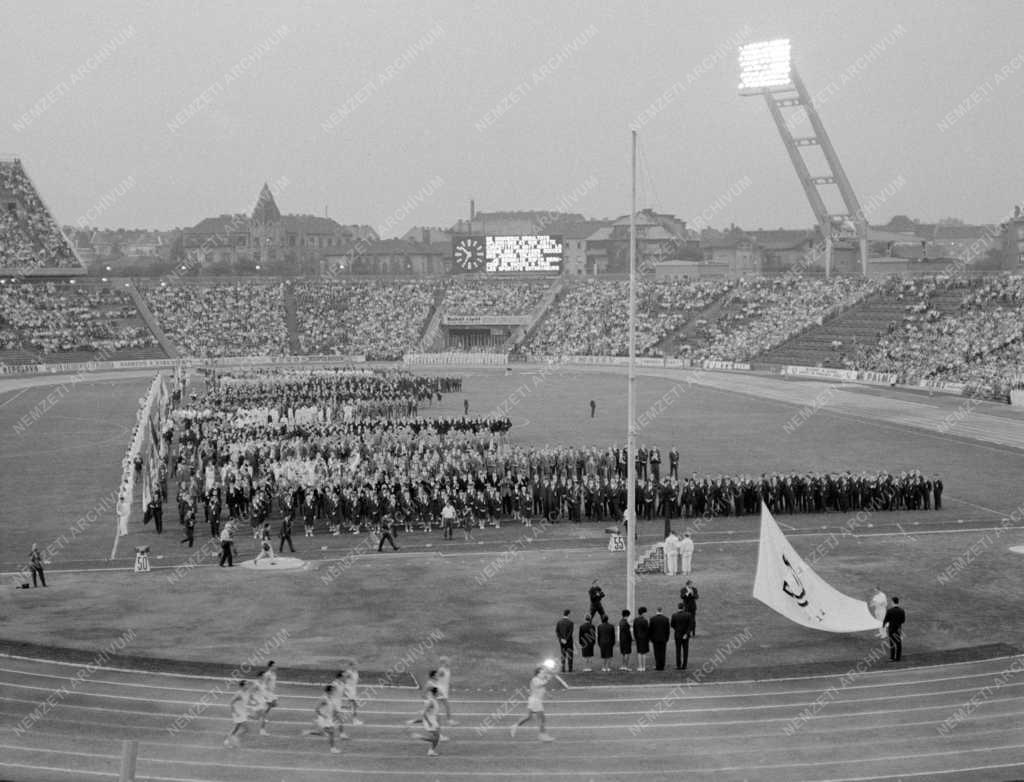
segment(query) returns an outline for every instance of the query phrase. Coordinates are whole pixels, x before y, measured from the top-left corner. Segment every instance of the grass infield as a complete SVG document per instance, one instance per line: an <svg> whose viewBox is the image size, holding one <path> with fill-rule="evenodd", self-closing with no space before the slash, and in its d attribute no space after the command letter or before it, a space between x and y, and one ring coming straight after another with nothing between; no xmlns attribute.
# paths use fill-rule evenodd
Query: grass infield
<svg viewBox="0 0 1024 782"><path fill-rule="evenodd" d="M590 581L600 576L608 597L604 606L615 619L624 599L625 558L606 550L605 524L549 525L534 536L509 525L443 545L439 533L400 536L401 552L376 554L357 536L294 538L307 569L268 574L212 566L214 545L198 553L180 546L176 511L169 504L162 538L134 519L131 534L118 545L122 557L143 541L153 548L155 570L147 576L88 568L130 565L129 558L106 563L114 532L113 512L97 513L95 522L74 524L103 503L113 489L145 379L79 383L20 435L12 429L52 388L0 394L0 487L7 546L0 558L7 572L23 565L32 540L44 547L65 537L51 558L48 589L15 590L16 575L4 575L0 612L8 640L86 650L100 649L130 629L134 638L122 653L231 666L284 630L288 639L272 654L281 666L333 670L342 655L355 656L367 672L411 668L420 678L441 653L452 655L458 684L480 689L520 683L538 661L558 655L553 625L565 607L581 622ZM799 408L793 405L684 384L684 390L642 430L638 442L660 445L667 469L667 449L679 445L682 473L920 469L941 474L947 487L943 511L875 515L853 535L842 536L813 567L840 591L866 597L875 584L902 598L908 614L903 665L976 656L1010 650L1020 641L1016 618L1024 606L1020 556L1007 550L1024 539L1021 529L991 530L1021 502L1019 480L1024 454L1013 449L981 447L954 437L831 414L827 405L790 433L783 428ZM804 630L751 599L758 519L716 519L695 535L694 579L702 591L690 669L728 647L710 680L846 670L870 654L878 641L868 634L838 635ZM516 442L608 445L624 439L626 381L621 375L565 370L552 375L467 370L464 394L447 396L436 414L461 415L464 397L473 415L508 406ZM851 516L779 516L797 549L806 556L840 531ZM638 577L637 603L672 612L682 580L659 575ZM637 410L645 412L674 385L669 379L640 378ZM640 550L661 536L661 520L643 526ZM589 399L597 401L597 417L589 418Z"/></svg>

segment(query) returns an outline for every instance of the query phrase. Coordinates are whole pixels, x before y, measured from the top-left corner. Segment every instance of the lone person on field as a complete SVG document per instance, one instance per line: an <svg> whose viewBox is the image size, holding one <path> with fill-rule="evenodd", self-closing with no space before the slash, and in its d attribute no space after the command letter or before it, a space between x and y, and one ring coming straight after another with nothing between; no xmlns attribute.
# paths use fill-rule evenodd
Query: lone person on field
<svg viewBox="0 0 1024 782"><path fill-rule="evenodd" d="M37 577L40 582L42 587L46 587L46 583L43 566L44 562L43 557L36 543L33 543L30 552L30 567L32 578L33 588L37 587Z"/></svg>
<svg viewBox="0 0 1024 782"><path fill-rule="evenodd" d="M886 612L883 622L883 627L887 630L890 649L890 661L900 661L902 653L902 627L906 620L905 610L899 605L900 599L895 595L892 599L893 604Z"/></svg>

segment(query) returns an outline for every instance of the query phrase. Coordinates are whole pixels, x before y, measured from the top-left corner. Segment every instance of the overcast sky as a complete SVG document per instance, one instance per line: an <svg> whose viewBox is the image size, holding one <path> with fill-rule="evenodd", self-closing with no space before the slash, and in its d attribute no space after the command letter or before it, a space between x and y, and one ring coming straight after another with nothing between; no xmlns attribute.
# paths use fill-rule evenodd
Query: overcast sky
<svg viewBox="0 0 1024 782"><path fill-rule="evenodd" d="M902 212L928 221L955 215L971 222L997 221L1023 198L1024 146L1024 4L1017 0L863 2L731 0L696 2L413 0L405 2L226 2L78 0L0 0L0 69L5 75L0 114L0 154L20 156L56 216L63 224L89 218L97 227L168 227L192 225L204 216L251 210L263 181L276 182L282 212L328 213L342 223L367 223L396 235L412 225L448 225L467 214L470 197L480 210L553 209L563 205L592 217L615 217L629 212L629 127L639 126L641 157L640 204L692 220L703 212L712 226L803 227L815 222L763 99L737 96L736 43L790 36L797 65L862 202L875 201L872 223Z"/></svg>

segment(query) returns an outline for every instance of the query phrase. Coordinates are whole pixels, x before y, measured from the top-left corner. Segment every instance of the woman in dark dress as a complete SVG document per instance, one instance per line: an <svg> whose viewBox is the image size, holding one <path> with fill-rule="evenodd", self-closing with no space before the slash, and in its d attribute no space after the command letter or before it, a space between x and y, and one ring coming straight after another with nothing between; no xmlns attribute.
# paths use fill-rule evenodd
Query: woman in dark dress
<svg viewBox="0 0 1024 782"><path fill-rule="evenodd" d="M594 650L596 642L596 631L592 621L592 617L588 614L579 628L579 642L584 663L583 671L587 672L592 671L591 662L594 654Z"/></svg>
<svg viewBox="0 0 1024 782"><path fill-rule="evenodd" d="M638 616L633 625L633 631L637 655L637 671L646 671L646 656L649 652L649 622L646 617L646 607L640 607L638 610Z"/></svg>
<svg viewBox="0 0 1024 782"><path fill-rule="evenodd" d="M611 671L611 661L614 655L615 639L615 628L609 621L607 615L605 615L597 629L597 643L600 650L602 661L602 671L607 672Z"/></svg>
<svg viewBox="0 0 1024 782"><path fill-rule="evenodd" d="M626 671L632 670L629 666L633 640L632 633L629 621L630 611L626 609L622 611L622 617L619 624L619 643L622 660L619 670Z"/></svg>

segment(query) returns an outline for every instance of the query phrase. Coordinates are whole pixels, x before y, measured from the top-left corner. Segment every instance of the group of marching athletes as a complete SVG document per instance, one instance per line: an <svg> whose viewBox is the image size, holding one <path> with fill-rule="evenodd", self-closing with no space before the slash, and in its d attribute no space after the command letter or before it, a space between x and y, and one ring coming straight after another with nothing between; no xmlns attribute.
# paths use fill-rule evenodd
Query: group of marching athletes
<svg viewBox="0 0 1024 782"><path fill-rule="evenodd" d="M357 717L359 675L356 660L348 659L345 667L330 684L325 686L314 710L314 728L303 733L309 736L326 736L331 754L341 754L336 741L350 739L345 730L346 712L351 726L361 726L365 724ZM437 757L439 744L449 739L442 732L442 710L444 723L452 727L459 724L452 716L449 700L452 676L449 657L441 655L437 669L430 671L424 690L422 710L405 723L412 728L411 737L429 743L427 756ZM266 669L251 682L242 680L230 704L233 727L223 744L228 747L238 748L251 720L259 720L260 735L268 735L267 725L269 713L277 704L275 662L269 661ZM515 736L518 728L537 718L539 725L539 739L546 742L554 739L547 733L543 704L551 674L548 668L540 666L535 669L530 685L526 716L511 728L511 736Z"/></svg>

